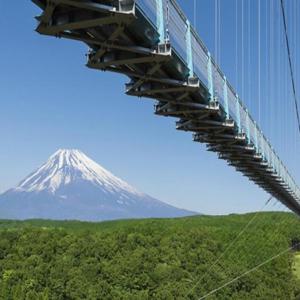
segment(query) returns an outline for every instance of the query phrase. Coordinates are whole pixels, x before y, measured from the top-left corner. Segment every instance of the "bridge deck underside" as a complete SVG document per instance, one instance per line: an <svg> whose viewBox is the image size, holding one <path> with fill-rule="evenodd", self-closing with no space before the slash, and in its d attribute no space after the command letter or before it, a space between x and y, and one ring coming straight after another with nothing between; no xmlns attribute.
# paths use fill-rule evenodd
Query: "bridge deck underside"
<svg viewBox="0 0 300 300"><path fill-rule="evenodd" d="M152 23L132 1L104 0L93 1L57 0L50 1L42 0L32 0L44 11L38 19L39 23L37 30L41 34L81 41L90 47L87 66L92 69L115 72L127 75L131 80L126 86L126 94L135 96L149 98L158 101L154 111L158 115L178 118L177 129L193 132L194 141L206 144L208 150L218 153L218 157L225 160L235 168L275 197L296 213L300 215L300 207L299 200L291 189L257 151L252 142L248 140L244 133L240 133L234 120L227 118L223 107L218 103L217 99L211 100L207 86L198 78L189 76L189 70L187 65L168 42L159 44L159 35Z"/></svg>

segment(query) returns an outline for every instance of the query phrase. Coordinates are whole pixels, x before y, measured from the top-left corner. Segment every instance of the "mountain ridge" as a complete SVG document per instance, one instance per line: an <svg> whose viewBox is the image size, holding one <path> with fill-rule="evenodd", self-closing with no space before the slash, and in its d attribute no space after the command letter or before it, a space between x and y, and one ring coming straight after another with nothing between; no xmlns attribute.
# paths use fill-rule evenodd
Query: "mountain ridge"
<svg viewBox="0 0 300 300"><path fill-rule="evenodd" d="M96 221L116 219L159 217L179 217L191 215L195 215L196 213L174 207L139 191L128 183L117 177L77 149L59 149L42 165L35 171L25 178L14 188L8 190L0 196L0 218L17 219L25 219L42 218L64 220L73 219L87 221Z"/></svg>

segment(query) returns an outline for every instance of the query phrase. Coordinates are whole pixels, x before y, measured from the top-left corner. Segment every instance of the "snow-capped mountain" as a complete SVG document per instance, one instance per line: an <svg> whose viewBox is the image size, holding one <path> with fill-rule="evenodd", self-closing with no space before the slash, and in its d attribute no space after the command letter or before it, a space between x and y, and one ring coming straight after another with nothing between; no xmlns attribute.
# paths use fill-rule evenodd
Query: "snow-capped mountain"
<svg viewBox="0 0 300 300"><path fill-rule="evenodd" d="M153 198L145 194L140 192L102 167L79 150L70 150L60 149L49 158L47 162L19 183L17 187L9 190L0 196L0 218L13 219L43 218L52 219L73 219L94 221L123 218L168 217L177 217L191 215L196 213L176 208Z"/></svg>

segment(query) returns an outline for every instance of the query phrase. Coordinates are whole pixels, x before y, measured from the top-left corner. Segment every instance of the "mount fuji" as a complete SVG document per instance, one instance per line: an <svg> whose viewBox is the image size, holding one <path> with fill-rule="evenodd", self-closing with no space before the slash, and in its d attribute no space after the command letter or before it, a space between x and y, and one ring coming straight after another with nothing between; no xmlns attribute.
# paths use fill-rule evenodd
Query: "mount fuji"
<svg viewBox="0 0 300 300"><path fill-rule="evenodd" d="M174 207L151 197L139 191L111 173L92 160L79 150L70 150L60 149L50 157L46 163L19 183L17 187L11 189L0 195L0 218L5 219L32 219L37 218L61 220L66 220L70 219L88 221L95 221L130 218L171 217L179 217L191 215L195 215L196 213Z"/></svg>

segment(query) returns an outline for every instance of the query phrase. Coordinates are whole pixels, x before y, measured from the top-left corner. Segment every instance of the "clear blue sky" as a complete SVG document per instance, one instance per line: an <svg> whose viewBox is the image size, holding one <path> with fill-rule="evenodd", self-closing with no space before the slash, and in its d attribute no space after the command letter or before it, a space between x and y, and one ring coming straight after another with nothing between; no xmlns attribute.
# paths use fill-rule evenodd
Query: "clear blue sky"
<svg viewBox="0 0 300 300"><path fill-rule="evenodd" d="M36 168L59 148L78 148L103 166L142 191L169 203L199 212L215 214L257 210L267 198L267 194L223 162L217 159L215 154L206 151L203 145L192 142L191 134L175 131L175 119L158 117L153 114L153 102L124 95L124 85L129 79L115 74L93 71L85 67L85 57L87 47L79 43L41 36L34 32L36 25L35 17L40 11L29 1L0 1L1 14L0 25L1 42L0 47L0 135L1 139L0 158L0 192L14 186L25 176ZM216 43L219 32L215 26L215 0L197 0L195 16L193 11L194 1L180 0L180 4L197 28L203 40L220 63L224 72L244 99L257 121L260 113L262 127L299 183L300 179L300 148L292 102L279 10L274 1L261 1L261 52L261 98L259 106L258 93L258 26L259 22L257 1L220 0L220 40ZM299 38L296 33L296 16L299 22L300 2L295 0L290 0L288 10L293 53L299 48ZM296 77L299 84L299 58L294 59ZM236 7L239 16L236 20Z"/></svg>

